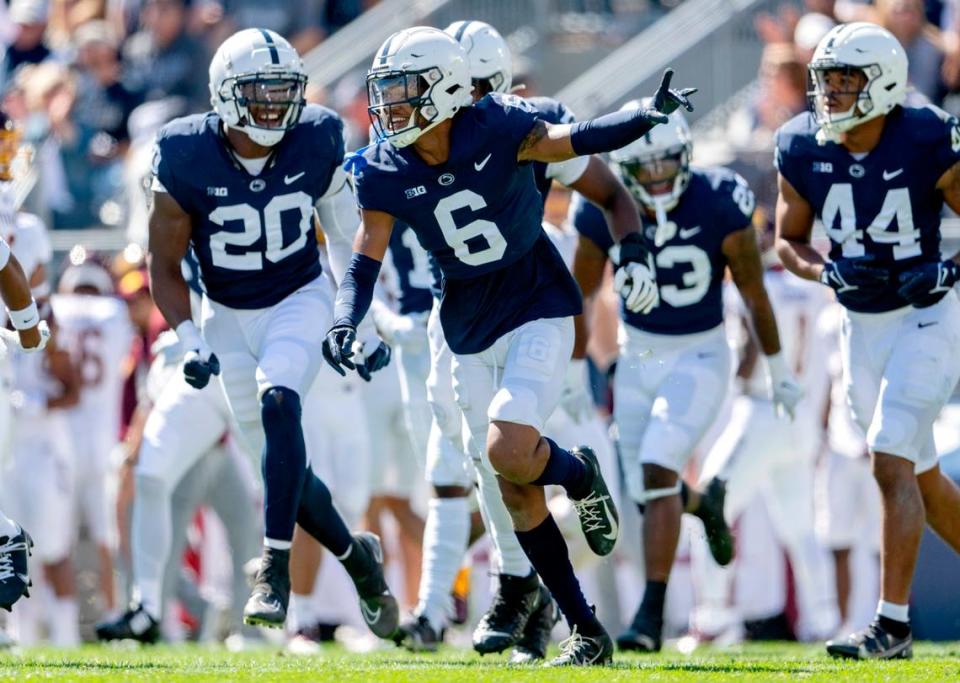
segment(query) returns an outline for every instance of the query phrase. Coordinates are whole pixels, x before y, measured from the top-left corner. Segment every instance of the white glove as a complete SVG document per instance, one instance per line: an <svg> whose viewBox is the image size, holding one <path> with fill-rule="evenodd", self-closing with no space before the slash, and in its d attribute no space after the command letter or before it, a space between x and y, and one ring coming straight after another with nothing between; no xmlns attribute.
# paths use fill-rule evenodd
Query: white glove
<svg viewBox="0 0 960 683"><path fill-rule="evenodd" d="M791 421L794 419L796 406L803 397L804 391L788 368L782 352L766 356L768 375L767 373L769 391L777 413L780 417L787 415Z"/></svg>
<svg viewBox="0 0 960 683"><path fill-rule="evenodd" d="M40 340L39 345L28 348L22 346L18 332L4 328L0 330L0 343L7 343L20 349L25 353L36 353L44 350L50 340L51 334L49 327L46 321L42 320L37 324L37 328L40 334Z"/></svg>
<svg viewBox="0 0 960 683"><path fill-rule="evenodd" d="M426 325L429 312L405 315L396 314L385 307L378 306L372 310L376 328L383 340L392 345L413 353L426 349L428 342Z"/></svg>
<svg viewBox="0 0 960 683"><path fill-rule="evenodd" d="M579 423L589 418L593 410L593 403L588 386L588 373L586 359L572 359L567 367L560 403L561 407L575 422Z"/></svg>
<svg viewBox="0 0 960 683"><path fill-rule="evenodd" d="M626 307L630 312L646 314L659 304L660 298L655 276L651 269L645 265L637 262L631 262L617 268L614 275L614 290L623 298Z"/></svg>

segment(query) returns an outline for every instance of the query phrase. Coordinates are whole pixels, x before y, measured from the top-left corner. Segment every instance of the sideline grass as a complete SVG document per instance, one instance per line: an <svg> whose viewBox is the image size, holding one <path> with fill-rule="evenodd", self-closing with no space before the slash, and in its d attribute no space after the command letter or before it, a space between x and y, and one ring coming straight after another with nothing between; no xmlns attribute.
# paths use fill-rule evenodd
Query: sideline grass
<svg viewBox="0 0 960 683"><path fill-rule="evenodd" d="M338 683L381 681L392 683L458 683L534 681L614 682L625 681L757 681L797 679L835 683L839 681L960 681L960 643L918 645L912 661L880 662L845 662L828 659L821 647L781 643L746 646L734 651L701 650L688 657L673 650L649 657L619 655L613 667L576 670L508 667L500 657L482 657L456 650L444 650L436 656L417 656L391 649L363 655L352 654L333 646L321 657L310 658L286 656L273 649L241 654L194 646L162 646L140 649L88 646L74 650L26 649L20 652L0 654L0 680L155 681L255 681L259 683L291 681L334 681Z"/></svg>

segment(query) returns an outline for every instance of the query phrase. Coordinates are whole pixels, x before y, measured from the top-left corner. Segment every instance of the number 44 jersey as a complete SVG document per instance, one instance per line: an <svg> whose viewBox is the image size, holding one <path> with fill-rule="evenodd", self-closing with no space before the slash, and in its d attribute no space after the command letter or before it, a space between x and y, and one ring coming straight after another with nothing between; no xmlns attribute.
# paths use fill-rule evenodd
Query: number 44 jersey
<svg viewBox="0 0 960 683"><path fill-rule="evenodd" d="M168 123L158 134L153 164L156 190L165 190L193 218L192 244L198 260L208 297L230 308L253 309L268 308L321 275L313 218L315 203L327 192L339 172L344 153L341 119L332 111L316 105L305 106L299 122L273 149L267 163L258 175L250 175L231 153L218 116L213 112L185 117Z"/></svg>
<svg viewBox="0 0 960 683"><path fill-rule="evenodd" d="M922 108L898 107L889 113L878 145L866 156L854 155L838 143L819 144L816 138L817 127L810 113L799 114L777 131L776 164L780 173L811 206L822 223L831 243L829 258L834 261L868 256L879 267L889 270L888 286L878 289L875 296L866 301L850 302L842 293L838 296L842 305L860 312L884 312L909 305L897 293L899 274L921 263L940 261L940 223L944 197L936 185L943 173L960 160L960 131L957 119L932 106Z"/></svg>
<svg viewBox="0 0 960 683"><path fill-rule="evenodd" d="M427 165L412 148L395 149L388 141L371 144L353 162L358 202L363 209L380 211L411 227L422 247L434 256L443 276L440 316L446 342L457 355L482 352L507 332L533 320L573 316L581 311L580 291L542 228L543 202L535 182L532 163L517 163L518 148L541 115L521 98L494 93L458 113L452 122L449 159L441 165Z"/></svg>

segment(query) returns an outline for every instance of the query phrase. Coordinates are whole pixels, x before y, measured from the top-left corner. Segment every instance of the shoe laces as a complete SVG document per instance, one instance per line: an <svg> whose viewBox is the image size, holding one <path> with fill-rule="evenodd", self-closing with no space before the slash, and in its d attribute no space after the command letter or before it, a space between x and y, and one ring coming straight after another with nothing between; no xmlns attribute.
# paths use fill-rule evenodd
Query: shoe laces
<svg viewBox="0 0 960 683"><path fill-rule="evenodd" d="M600 496L594 493L582 499L573 501L573 505L581 521L582 528L586 532L602 530L606 527L605 502L610 499L609 495Z"/></svg>
<svg viewBox="0 0 960 683"><path fill-rule="evenodd" d="M578 631L576 626L574 626L569 637L559 644L561 658L574 659L579 659L581 651L586 643L584 638Z"/></svg>
<svg viewBox="0 0 960 683"><path fill-rule="evenodd" d="M15 577L22 578L17 573L13 565L14 559L14 552L27 551L27 544L25 539L15 541L9 537L2 537L0 547L0 581L5 581Z"/></svg>

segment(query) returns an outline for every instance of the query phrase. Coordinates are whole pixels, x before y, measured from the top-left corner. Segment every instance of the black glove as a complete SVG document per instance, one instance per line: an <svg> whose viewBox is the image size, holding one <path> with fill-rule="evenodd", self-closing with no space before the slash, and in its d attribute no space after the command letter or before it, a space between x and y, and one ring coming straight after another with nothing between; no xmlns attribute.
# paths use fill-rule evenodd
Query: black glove
<svg viewBox="0 0 960 683"><path fill-rule="evenodd" d="M358 362L356 366L357 372L365 381L370 382L372 378L372 373L376 372L386 367L390 362L392 355L391 347L385 342L381 340L377 346L372 352L368 354L365 349L362 354L363 358L362 362Z"/></svg>
<svg viewBox="0 0 960 683"><path fill-rule="evenodd" d="M915 307L922 308L935 304L946 295L960 278L960 265L950 259L939 263L927 263L919 265L908 271L900 274L899 281L901 285L897 293Z"/></svg>
<svg viewBox="0 0 960 683"><path fill-rule="evenodd" d="M206 360L203 359L202 354L196 351L186 353L183 367L184 377L187 383L194 388L199 390L205 388L210 380L211 376L219 375L221 370L219 361L215 354L211 353Z"/></svg>
<svg viewBox="0 0 960 683"><path fill-rule="evenodd" d="M669 115L682 106L690 113L695 109L689 100L689 96L697 92L697 88L686 88L679 90L672 90L669 88L673 73L672 68L666 68L659 86L653 98L652 108L665 115Z"/></svg>
<svg viewBox="0 0 960 683"><path fill-rule="evenodd" d="M356 329L351 325L334 325L327 333L322 346L323 357L332 368L342 376L347 375L343 368L356 369L355 365L350 359L354 354L352 347L356 339Z"/></svg>
<svg viewBox="0 0 960 683"><path fill-rule="evenodd" d="M875 260L871 257L860 257L825 263L820 278L820 282L830 287L840 296L846 297L850 300L867 300L876 296L878 290L886 286L891 278L888 270L875 265Z"/></svg>

